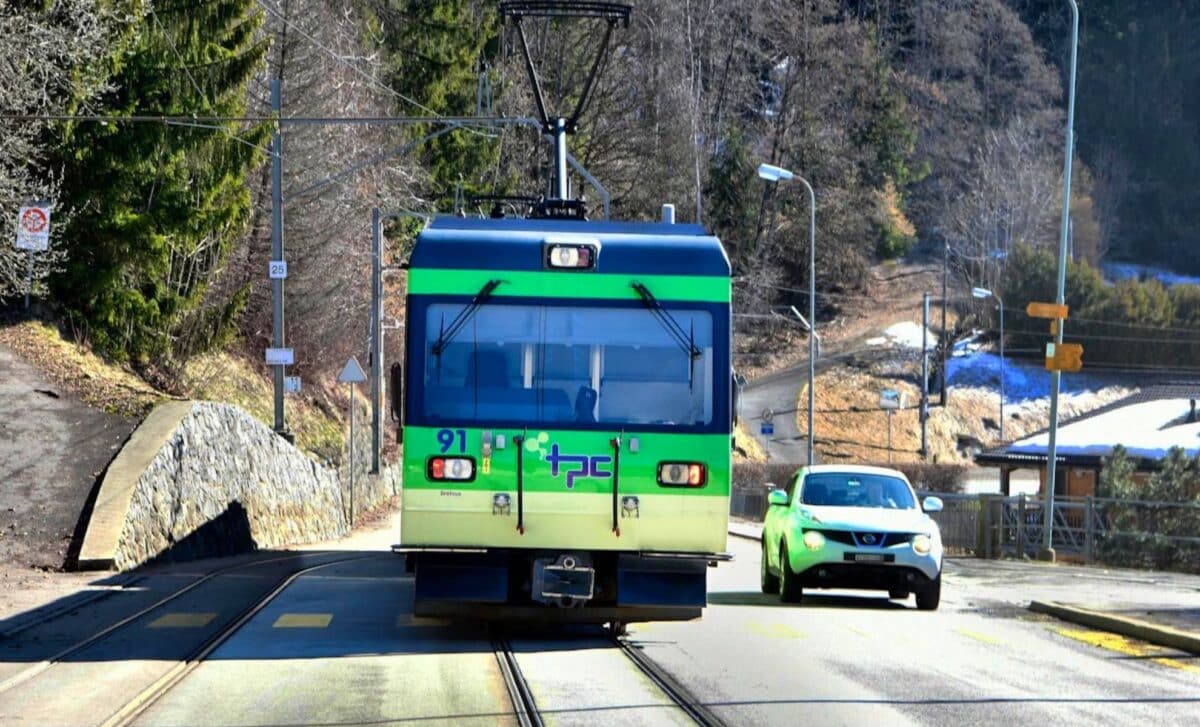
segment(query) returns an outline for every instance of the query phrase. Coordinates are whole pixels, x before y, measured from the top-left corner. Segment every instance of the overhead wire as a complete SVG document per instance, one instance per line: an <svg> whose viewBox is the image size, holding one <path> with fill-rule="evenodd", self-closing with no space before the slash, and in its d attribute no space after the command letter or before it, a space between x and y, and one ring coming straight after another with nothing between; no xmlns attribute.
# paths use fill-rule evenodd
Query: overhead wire
<svg viewBox="0 0 1200 727"><path fill-rule="evenodd" d="M257 4L280 21L286 27L296 32L330 57L337 63L350 70L377 89L391 94L408 104L436 117L441 115L431 108L417 101L411 97L381 82L372 74L366 72L340 54L326 46L286 17L277 9L273 7L264 0L254 0ZM464 131L478 135L494 138L491 134L463 126Z"/></svg>

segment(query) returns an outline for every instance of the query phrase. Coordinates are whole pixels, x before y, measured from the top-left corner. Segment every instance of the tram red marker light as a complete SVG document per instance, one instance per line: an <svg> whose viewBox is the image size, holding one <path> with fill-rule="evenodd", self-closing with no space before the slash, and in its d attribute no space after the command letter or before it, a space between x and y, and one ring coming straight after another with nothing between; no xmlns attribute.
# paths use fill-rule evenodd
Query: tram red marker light
<svg viewBox="0 0 1200 727"><path fill-rule="evenodd" d="M701 487L706 484L707 476L707 469L704 464L692 462L663 462L658 465L658 473L657 480L660 485L670 487Z"/></svg>
<svg viewBox="0 0 1200 727"><path fill-rule="evenodd" d="M466 482L474 480L476 472L474 459L469 457L433 457L428 460L426 470L427 478L436 481L451 481Z"/></svg>

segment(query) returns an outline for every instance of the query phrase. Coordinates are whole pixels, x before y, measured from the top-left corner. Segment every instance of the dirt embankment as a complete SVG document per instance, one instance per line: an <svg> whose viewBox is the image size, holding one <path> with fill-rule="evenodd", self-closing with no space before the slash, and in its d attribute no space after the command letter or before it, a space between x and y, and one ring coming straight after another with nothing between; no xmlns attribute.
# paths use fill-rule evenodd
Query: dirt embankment
<svg viewBox="0 0 1200 727"><path fill-rule="evenodd" d="M4 329L0 338L0 483L0 561L6 569L61 569L67 560L96 481L138 422L138 418L116 413L109 413L88 404L70 384L70 378L44 374L14 349L29 351L51 345L40 340L41 332L34 327L19 331ZM102 397L103 386L94 381L82 396ZM114 408L132 407L133 398L122 394Z"/></svg>

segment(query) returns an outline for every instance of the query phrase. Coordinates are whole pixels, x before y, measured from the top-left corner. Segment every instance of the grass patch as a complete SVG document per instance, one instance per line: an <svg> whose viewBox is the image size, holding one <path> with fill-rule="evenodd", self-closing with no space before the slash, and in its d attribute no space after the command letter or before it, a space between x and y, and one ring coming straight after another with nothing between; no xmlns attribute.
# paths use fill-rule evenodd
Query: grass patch
<svg viewBox="0 0 1200 727"><path fill-rule="evenodd" d="M191 398L228 403L242 408L270 428L274 424L273 385L268 376L245 359L223 352L214 352L195 357L184 366L179 385ZM341 460L346 440L343 417L320 387L310 386L305 393L285 397L285 418L295 435L297 446L324 461L335 463Z"/></svg>

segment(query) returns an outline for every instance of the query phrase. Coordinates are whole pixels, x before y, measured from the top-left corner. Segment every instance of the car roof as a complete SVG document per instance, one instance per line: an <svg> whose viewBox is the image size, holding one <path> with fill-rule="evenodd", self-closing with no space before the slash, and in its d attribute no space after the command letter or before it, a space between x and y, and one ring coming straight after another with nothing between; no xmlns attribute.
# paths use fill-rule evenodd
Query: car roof
<svg viewBox="0 0 1200 727"><path fill-rule="evenodd" d="M844 464L831 464L827 465L817 465L802 467L801 471L807 474L836 473L855 474L870 474L890 476L899 478L908 481L906 476L900 471L889 468L875 466Z"/></svg>

